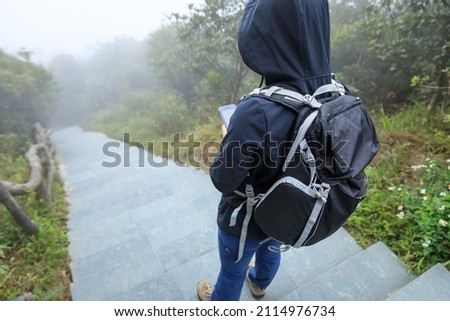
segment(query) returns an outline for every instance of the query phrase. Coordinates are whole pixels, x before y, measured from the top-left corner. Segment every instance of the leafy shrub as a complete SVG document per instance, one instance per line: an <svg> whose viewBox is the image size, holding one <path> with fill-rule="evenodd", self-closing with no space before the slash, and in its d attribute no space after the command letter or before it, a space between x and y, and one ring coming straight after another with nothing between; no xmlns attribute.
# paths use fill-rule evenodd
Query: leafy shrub
<svg viewBox="0 0 450 321"><path fill-rule="evenodd" d="M347 225L355 237L363 244L369 245L377 241L385 241L395 253L400 256L411 269L420 274L438 263L446 264L450 257L450 228L449 224L450 193L448 185L450 181L450 161L435 161L427 158L424 164L419 164L412 167L415 184L406 184L390 185L380 179L376 170L372 168L368 172L369 178L375 184L365 202L363 202L357 212L352 216Z"/></svg>

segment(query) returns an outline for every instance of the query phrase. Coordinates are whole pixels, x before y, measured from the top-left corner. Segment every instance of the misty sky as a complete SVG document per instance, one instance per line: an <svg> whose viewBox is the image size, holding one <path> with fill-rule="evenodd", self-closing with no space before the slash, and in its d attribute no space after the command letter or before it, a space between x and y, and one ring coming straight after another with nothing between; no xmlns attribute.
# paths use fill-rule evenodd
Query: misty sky
<svg viewBox="0 0 450 321"><path fill-rule="evenodd" d="M159 25L168 21L164 14L187 12L187 5L191 3L196 4L203 3L203 0L0 0L0 48L8 53L15 54L22 46L34 52L34 59L42 62L47 60L53 55L60 53L68 53L78 56L87 54L99 44L119 36L128 36L141 41L151 32L157 29Z"/></svg>

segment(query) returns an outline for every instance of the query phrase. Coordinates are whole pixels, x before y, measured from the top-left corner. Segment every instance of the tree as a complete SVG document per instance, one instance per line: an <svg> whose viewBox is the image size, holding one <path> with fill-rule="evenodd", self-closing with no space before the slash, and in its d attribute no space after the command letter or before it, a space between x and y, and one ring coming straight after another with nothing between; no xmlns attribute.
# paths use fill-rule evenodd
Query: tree
<svg viewBox="0 0 450 321"><path fill-rule="evenodd" d="M201 76L203 80L208 81L212 78L214 79L216 74L220 75L222 82L210 90L215 90L213 96L217 96L225 91L226 97L218 97L222 103L229 102L236 102L241 95L242 86L249 69L246 67L241 58L237 46L237 36L240 20L242 16L245 3L243 0L206 0L204 5L197 6L191 5L189 13L185 15L173 14L173 18L176 22L179 36L191 58L187 67L193 72Z"/></svg>
<svg viewBox="0 0 450 321"><path fill-rule="evenodd" d="M56 86L52 74L44 68L29 61L25 62L6 54L0 50L0 111L1 115L0 122L0 135L9 134L15 134L22 137L21 142L25 141L31 127L36 121L47 125L50 112L52 111L57 93Z"/></svg>
<svg viewBox="0 0 450 321"><path fill-rule="evenodd" d="M408 36L405 47L411 49L410 56L412 64L411 66L417 73L413 75L412 85L420 85L427 95L431 97L428 103L428 111L434 109L439 102L444 100L450 91L450 5L445 0L434 0L418 1L405 0L398 1L397 10L401 18L397 23L400 37L407 37Z"/></svg>
<svg viewBox="0 0 450 321"><path fill-rule="evenodd" d="M371 0L361 1L332 1L332 21L340 22L342 20L350 22L337 28L334 32L332 52L334 65L338 70L344 74L344 79L356 87L374 103L379 102L391 104L403 102L413 94L414 89L411 85L411 78L414 84L422 85L422 89L428 89L427 94L430 110L440 101L444 101L449 87L448 78L449 57L450 11L446 1L426 0L421 1L403 0L385 0L381 1ZM344 2L347 9L351 8L357 18L353 20L342 13ZM339 25L335 22L334 26Z"/></svg>
<svg viewBox="0 0 450 321"><path fill-rule="evenodd" d="M33 53L33 52L26 49L27 48L22 47L18 53L16 54L20 57L23 58L26 62L30 62L31 61L31 57Z"/></svg>
<svg viewBox="0 0 450 321"><path fill-rule="evenodd" d="M423 1L399 0L385 0L379 6L373 5L368 12L368 27L371 27L369 50L384 62L387 70L385 80L395 80L395 84L402 89L405 94L411 91L410 84L411 79L416 75L429 78L436 89L431 94L431 109L437 102L439 94L437 88L448 87L448 81L442 71L449 66L449 52L448 48L450 29L450 11L444 1L429 0ZM447 86L444 85L447 80Z"/></svg>
<svg viewBox="0 0 450 321"><path fill-rule="evenodd" d="M169 88L181 94L186 101L193 103L196 99L195 87L197 83L201 81L201 76L196 73L191 72L188 67L192 61L191 55L179 38L175 25L171 24L163 27L151 34L148 39L148 60L151 72L159 81L154 86L160 90Z"/></svg>

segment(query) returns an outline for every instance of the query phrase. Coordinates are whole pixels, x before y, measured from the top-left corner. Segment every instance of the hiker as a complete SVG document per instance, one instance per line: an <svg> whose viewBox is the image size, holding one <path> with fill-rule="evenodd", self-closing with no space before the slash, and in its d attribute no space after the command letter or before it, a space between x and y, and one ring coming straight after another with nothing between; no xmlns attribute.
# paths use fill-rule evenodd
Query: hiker
<svg viewBox="0 0 450 321"><path fill-rule="evenodd" d="M243 284L246 278L253 297L262 298L277 272L281 261L280 248L281 244L265 235L251 217L248 222L246 200L246 183L251 182L255 195L265 192L276 180L283 164L284 143L289 140L296 116L294 112L263 98L247 97L240 101L223 139L220 152L210 169L210 176L215 187L223 194L218 209L218 245L221 268L215 285L202 279L197 286L197 292L200 300L226 301L239 300ZM305 94L313 93L317 88L331 82L330 51L330 32L329 9L327 0L251 0L247 3L241 23L238 38L239 49L243 60L248 67L263 77L267 86L278 86ZM245 239L240 236L244 226L248 225ZM234 192L239 191L241 196Z"/></svg>

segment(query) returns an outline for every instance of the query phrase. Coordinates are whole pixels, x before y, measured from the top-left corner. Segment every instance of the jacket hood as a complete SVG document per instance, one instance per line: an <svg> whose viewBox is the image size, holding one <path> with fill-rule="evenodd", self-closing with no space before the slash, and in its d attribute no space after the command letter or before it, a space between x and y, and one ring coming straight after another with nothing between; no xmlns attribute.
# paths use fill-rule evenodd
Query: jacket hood
<svg viewBox="0 0 450 321"><path fill-rule="evenodd" d="M248 67L265 78L267 85L283 84L293 88L304 94L311 94L320 86L331 82L330 49L330 25L328 0L250 0L247 4L241 22L238 38L238 46L243 60Z"/></svg>

